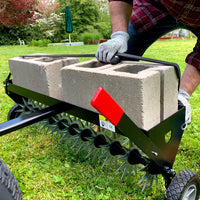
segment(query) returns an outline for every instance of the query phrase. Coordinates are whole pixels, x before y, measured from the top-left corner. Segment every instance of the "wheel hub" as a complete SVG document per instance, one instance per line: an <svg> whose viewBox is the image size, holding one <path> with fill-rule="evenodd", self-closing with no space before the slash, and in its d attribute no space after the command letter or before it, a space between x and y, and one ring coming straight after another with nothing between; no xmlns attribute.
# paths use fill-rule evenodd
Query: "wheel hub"
<svg viewBox="0 0 200 200"><path fill-rule="evenodd" d="M188 188L187 186L184 193L183 194L182 200L195 200L196 198L197 192L197 188L195 184L191 184L193 185L189 185Z"/></svg>

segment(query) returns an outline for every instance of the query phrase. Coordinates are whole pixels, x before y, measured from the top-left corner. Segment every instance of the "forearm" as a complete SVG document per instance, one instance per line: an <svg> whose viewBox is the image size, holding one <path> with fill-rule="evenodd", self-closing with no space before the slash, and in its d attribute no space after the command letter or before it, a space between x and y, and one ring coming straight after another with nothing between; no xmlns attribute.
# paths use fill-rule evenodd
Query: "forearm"
<svg viewBox="0 0 200 200"><path fill-rule="evenodd" d="M132 5L128 3L120 1L111 1L109 4L110 11L110 15L112 28L112 33L119 31L122 31L127 32L128 28L128 23L130 19L132 10Z"/></svg>
<svg viewBox="0 0 200 200"><path fill-rule="evenodd" d="M189 64L188 63L181 79L180 88L181 89L182 89L188 93L190 96L196 88L200 83L200 71L196 68Z"/></svg>

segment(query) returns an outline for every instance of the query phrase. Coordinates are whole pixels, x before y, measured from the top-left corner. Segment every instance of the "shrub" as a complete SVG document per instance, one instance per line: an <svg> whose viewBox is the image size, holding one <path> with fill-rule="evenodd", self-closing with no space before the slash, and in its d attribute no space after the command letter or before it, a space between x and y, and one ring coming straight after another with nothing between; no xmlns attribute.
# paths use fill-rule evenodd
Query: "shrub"
<svg viewBox="0 0 200 200"><path fill-rule="evenodd" d="M40 40L33 40L27 44L29 45L27 46L34 46L43 47L47 47L50 42L50 40L44 39Z"/></svg>
<svg viewBox="0 0 200 200"><path fill-rule="evenodd" d="M111 25L110 22L106 22L107 21L103 22L99 22L94 25L94 27L98 32L102 34L103 38L102 36L102 39L109 39L112 33Z"/></svg>
<svg viewBox="0 0 200 200"><path fill-rule="evenodd" d="M33 26L34 28L38 28L42 36L42 38L47 38L54 42L56 38L55 37L60 34L61 26L63 18L63 16L62 18L63 13L59 14L52 13L47 17L43 16L38 20L37 21Z"/></svg>
<svg viewBox="0 0 200 200"><path fill-rule="evenodd" d="M20 38L25 41L26 44L32 40L33 39L37 40L42 38L40 37L42 37L39 32L38 29L35 28L30 25L28 25L24 27L0 27L0 36L1 34L0 41L0 45L19 45L19 41L18 39Z"/></svg>
<svg viewBox="0 0 200 200"><path fill-rule="evenodd" d="M81 41L83 41L85 45L86 44L98 44L99 40L102 39L102 35L100 33L96 32L88 33L90 32L86 32L82 34L81 37Z"/></svg>

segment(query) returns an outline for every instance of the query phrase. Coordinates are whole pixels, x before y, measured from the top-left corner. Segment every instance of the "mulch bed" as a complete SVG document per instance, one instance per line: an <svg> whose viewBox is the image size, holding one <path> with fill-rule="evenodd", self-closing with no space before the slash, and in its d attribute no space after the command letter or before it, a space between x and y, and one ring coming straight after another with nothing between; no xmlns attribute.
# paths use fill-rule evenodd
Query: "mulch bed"
<svg viewBox="0 0 200 200"><path fill-rule="evenodd" d="M174 37L168 36L164 36L160 38L159 37L158 41L163 41L173 39L177 39L182 40L184 38L182 37L178 37L172 36Z"/></svg>

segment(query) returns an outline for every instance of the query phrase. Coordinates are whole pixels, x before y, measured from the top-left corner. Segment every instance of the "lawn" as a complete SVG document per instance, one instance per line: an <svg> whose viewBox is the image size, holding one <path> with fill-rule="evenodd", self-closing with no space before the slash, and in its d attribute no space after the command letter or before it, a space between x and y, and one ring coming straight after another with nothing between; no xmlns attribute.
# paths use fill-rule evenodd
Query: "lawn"
<svg viewBox="0 0 200 200"><path fill-rule="evenodd" d="M116 173L116 167L108 168L107 166L103 168L99 165L97 161L92 162L90 158L85 159L85 152L76 154L75 150L65 145L57 139L55 139L50 135L45 135L44 131L38 130L36 126L31 126L26 128L13 132L0 138L0 156L9 167L17 179L23 194L25 200L64 200L62 199L71 200L103 200L107 199L112 200L147 200L155 199L159 200L164 199L165 188L163 179L159 175L159 180L158 185L154 185L151 191L147 189L142 193L141 191L143 184L137 184L142 176L142 172L138 172L136 176L131 176L130 180L126 177L121 181L122 171ZM9 59L20 55L36 53L67 54L95 53L98 47L94 45L86 46L60 46L38 47L16 46L0 46L0 81L2 84L0 87L0 122L6 121L8 111L14 104L12 100L5 94L3 84L9 72L8 61ZM188 169L200 174L200 120L200 87L198 87L191 98L190 102L192 109L192 124L185 130L181 144L175 161L174 168L177 172L184 169ZM151 46L145 54L146 57L178 63L183 73L185 65L184 61L185 57L192 49L196 40L171 40L169 41L160 41ZM82 58L81 61L87 60Z"/></svg>

